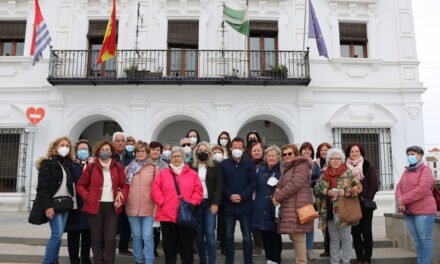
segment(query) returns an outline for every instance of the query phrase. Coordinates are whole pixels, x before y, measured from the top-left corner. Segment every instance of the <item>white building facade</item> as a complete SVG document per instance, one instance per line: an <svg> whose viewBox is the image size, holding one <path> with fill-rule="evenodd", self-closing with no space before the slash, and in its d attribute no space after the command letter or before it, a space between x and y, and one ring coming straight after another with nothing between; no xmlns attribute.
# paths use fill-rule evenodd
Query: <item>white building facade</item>
<svg viewBox="0 0 440 264"><path fill-rule="evenodd" d="M343 147L352 142L360 142L367 150L367 158L375 165L381 184L381 190L376 197L379 207L377 214L394 211L394 189L406 164L405 149L408 145L424 145L421 95L425 90L419 78L411 0L313 0L314 5L329 52L330 60L318 56L315 40L303 38L307 32L307 0L249 0L250 35L248 52L245 37L227 26L221 27L223 3L235 8L245 7L246 0L117 0L118 57L102 66L94 66L111 9L112 0L40 0L40 6L52 38L52 51L46 50L40 63L33 67L29 52L31 44L34 12L33 0L0 1L0 29L7 33L0 35L0 137L4 159L0 156L0 210L26 210L34 196L37 178L33 160L46 153L49 141L65 134L75 141L82 137L95 142L120 129L138 139L176 143L191 127L199 130L203 140L216 142L220 131L243 136L249 131L258 130L266 144L277 144L310 142L316 147L322 142L328 142L337 147ZM28 107L43 108L46 116L33 127L25 115Z"/></svg>

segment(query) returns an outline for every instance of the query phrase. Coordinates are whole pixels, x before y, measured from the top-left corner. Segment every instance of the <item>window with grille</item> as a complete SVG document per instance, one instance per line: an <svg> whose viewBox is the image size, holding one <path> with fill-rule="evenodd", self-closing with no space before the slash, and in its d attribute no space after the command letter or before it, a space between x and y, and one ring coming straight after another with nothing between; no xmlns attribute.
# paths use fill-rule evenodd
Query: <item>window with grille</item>
<svg viewBox="0 0 440 264"><path fill-rule="evenodd" d="M339 26L340 43L341 53L341 57L360 58L367 58L368 56L367 45L368 41L367 34L367 28L366 24L356 23L340 23Z"/></svg>
<svg viewBox="0 0 440 264"><path fill-rule="evenodd" d="M25 186L24 186L27 145L27 137L24 137L24 129L4 128L0 130L0 192L11 192L24 191Z"/></svg>
<svg viewBox="0 0 440 264"><path fill-rule="evenodd" d="M26 29L26 21L0 21L0 56L24 56L24 44Z"/></svg>
<svg viewBox="0 0 440 264"><path fill-rule="evenodd" d="M380 190L392 190L394 186L391 140L391 133L389 128L333 128L333 137L334 147L341 148L344 152L347 146L352 143L357 143L361 144L365 151L365 157L374 167L380 183Z"/></svg>

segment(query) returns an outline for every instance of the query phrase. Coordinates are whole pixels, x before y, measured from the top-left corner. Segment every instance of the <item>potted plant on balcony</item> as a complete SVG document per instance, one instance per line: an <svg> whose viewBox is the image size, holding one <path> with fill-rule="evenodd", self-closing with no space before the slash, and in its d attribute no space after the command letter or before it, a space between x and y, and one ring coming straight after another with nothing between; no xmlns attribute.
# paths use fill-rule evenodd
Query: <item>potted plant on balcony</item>
<svg viewBox="0 0 440 264"><path fill-rule="evenodd" d="M283 79L287 78L288 69L287 68L285 65L279 65L281 66L276 65L274 66L270 66L270 70L266 70L265 75L267 77L269 77Z"/></svg>
<svg viewBox="0 0 440 264"><path fill-rule="evenodd" d="M129 67L124 69L124 71L126 75L127 78L136 78L138 75L138 66L135 64L131 64Z"/></svg>

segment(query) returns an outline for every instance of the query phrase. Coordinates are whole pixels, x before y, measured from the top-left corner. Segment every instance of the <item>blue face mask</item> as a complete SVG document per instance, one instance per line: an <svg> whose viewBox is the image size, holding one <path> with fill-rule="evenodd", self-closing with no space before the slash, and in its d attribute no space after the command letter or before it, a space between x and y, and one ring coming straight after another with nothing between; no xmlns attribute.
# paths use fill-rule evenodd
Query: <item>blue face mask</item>
<svg viewBox="0 0 440 264"><path fill-rule="evenodd" d="M126 145L125 149L126 149L127 152L133 152L134 150L134 146L132 145Z"/></svg>
<svg viewBox="0 0 440 264"><path fill-rule="evenodd" d="M414 165L418 162L415 155L408 155L407 158L407 160L410 165Z"/></svg>
<svg viewBox="0 0 440 264"><path fill-rule="evenodd" d="M77 151L77 156L79 160L84 161L88 159L89 158L89 154L88 150L84 149L81 149Z"/></svg>

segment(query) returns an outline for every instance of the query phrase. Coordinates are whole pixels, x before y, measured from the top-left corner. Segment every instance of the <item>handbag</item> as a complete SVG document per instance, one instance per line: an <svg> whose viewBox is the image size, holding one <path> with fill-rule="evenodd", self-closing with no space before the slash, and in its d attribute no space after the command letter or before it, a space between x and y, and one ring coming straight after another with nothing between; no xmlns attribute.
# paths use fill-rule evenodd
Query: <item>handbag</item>
<svg viewBox="0 0 440 264"><path fill-rule="evenodd" d="M55 213L64 213L73 210L74 204L72 197L68 196L57 196L59 197L54 197L52 198L53 204L53 208Z"/></svg>
<svg viewBox="0 0 440 264"><path fill-rule="evenodd" d="M349 224L353 224L359 221L362 217L362 212L361 210L360 201L358 197L349 197L341 196L340 198L339 196L338 206L339 218L341 222L347 223Z"/></svg>
<svg viewBox="0 0 440 264"><path fill-rule="evenodd" d="M304 206L296 209L297 214L299 219L300 224L304 224L310 221L319 217L319 215L316 211L313 205L314 204L308 204Z"/></svg>
<svg viewBox="0 0 440 264"><path fill-rule="evenodd" d="M180 189L178 185L176 180L176 176L170 167L170 170L173 175L174 182L177 194L180 201L179 210L178 208L177 224L180 226L187 228L187 229L196 230L199 225L198 208L198 206L196 206L184 200L181 194Z"/></svg>
<svg viewBox="0 0 440 264"><path fill-rule="evenodd" d="M45 210L41 207L39 199L39 196L37 195L34 201L28 218L28 222L31 224L36 225L40 225L44 224L48 222L48 218L46 217Z"/></svg>
<svg viewBox="0 0 440 264"><path fill-rule="evenodd" d="M377 209L377 205L375 201L372 201L364 199L363 201L362 199L364 207L367 209L373 210L373 211Z"/></svg>

